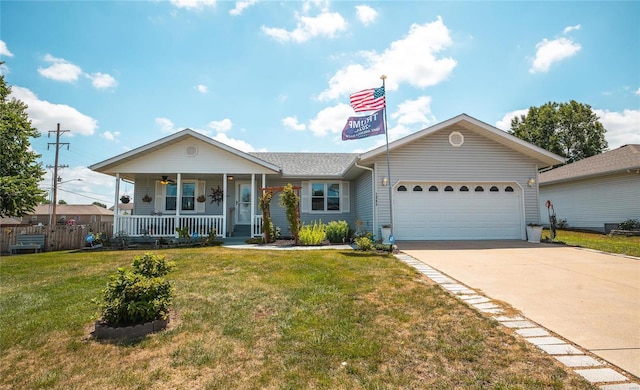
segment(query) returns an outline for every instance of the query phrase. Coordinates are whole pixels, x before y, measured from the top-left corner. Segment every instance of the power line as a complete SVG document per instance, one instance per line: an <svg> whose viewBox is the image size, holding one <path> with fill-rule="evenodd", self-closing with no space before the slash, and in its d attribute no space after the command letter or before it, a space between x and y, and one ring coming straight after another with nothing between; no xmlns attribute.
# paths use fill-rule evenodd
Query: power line
<svg viewBox="0 0 640 390"><path fill-rule="evenodd" d="M71 130L61 130L59 122L57 125L57 129L48 131L48 137L50 137L52 132L56 134L56 143L47 143L47 149L49 149L49 146L55 145L55 162L53 167L54 171L53 180L53 189L52 214L50 217L49 225L51 227L52 221L56 221L56 214L57 192L57 186L59 162L59 151L61 146L67 146L67 150L69 150L69 142L61 143L60 140L60 136L65 133ZM67 165L62 168L69 166Z"/></svg>

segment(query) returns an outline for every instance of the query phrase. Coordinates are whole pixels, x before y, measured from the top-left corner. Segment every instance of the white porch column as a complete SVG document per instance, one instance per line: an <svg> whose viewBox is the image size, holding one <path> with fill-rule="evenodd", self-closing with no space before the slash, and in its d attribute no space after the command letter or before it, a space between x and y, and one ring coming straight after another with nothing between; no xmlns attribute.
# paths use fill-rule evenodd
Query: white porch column
<svg viewBox="0 0 640 390"><path fill-rule="evenodd" d="M228 194L227 181L228 181L226 172L223 175L223 218L222 235L223 237L227 237L227 226L229 222L228 223L227 200Z"/></svg>
<svg viewBox="0 0 640 390"><path fill-rule="evenodd" d="M177 173L177 182L176 205L176 212L174 222L174 229L179 227L179 221L181 209L182 197L182 196L181 173ZM174 235L177 239L178 233L174 230Z"/></svg>
<svg viewBox="0 0 640 390"><path fill-rule="evenodd" d="M116 178L115 188L114 211L113 235L115 237L119 231L118 227L119 223L119 201L120 181L120 177L119 173L116 173L115 180Z"/></svg>
<svg viewBox="0 0 640 390"><path fill-rule="evenodd" d="M250 234L251 238L253 236L255 217L256 211L255 213L256 199L256 190L255 186L256 182L254 173L252 173L251 176L251 205Z"/></svg>

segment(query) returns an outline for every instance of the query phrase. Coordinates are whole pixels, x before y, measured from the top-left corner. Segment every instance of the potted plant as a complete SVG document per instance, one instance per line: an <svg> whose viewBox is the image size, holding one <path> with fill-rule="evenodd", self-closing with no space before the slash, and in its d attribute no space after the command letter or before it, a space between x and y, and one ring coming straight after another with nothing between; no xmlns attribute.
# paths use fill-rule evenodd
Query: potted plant
<svg viewBox="0 0 640 390"><path fill-rule="evenodd" d="M128 204L129 203L131 199L129 195L125 194L123 195L122 195L120 199L121 203L126 204Z"/></svg>
<svg viewBox="0 0 640 390"><path fill-rule="evenodd" d="M388 224L384 224L386 225L382 225L381 229L382 243L385 244L390 244L390 238L392 229L392 225Z"/></svg>
<svg viewBox="0 0 640 390"><path fill-rule="evenodd" d="M206 201L206 199L205 195L201 195L197 197L197 201L200 203L202 203Z"/></svg>
<svg viewBox="0 0 640 390"><path fill-rule="evenodd" d="M540 243L540 241L542 233L542 225L535 223L529 223L527 226L527 236L528 242L535 243Z"/></svg>

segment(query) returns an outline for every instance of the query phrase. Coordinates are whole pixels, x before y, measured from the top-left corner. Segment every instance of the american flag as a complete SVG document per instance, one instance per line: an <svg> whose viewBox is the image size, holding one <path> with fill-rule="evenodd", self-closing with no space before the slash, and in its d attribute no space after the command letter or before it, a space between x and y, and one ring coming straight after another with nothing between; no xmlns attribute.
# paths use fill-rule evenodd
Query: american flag
<svg viewBox="0 0 640 390"><path fill-rule="evenodd" d="M372 88L363 90L350 95L350 103L356 113L357 112L370 111L383 109L385 106L385 93L384 86L377 88Z"/></svg>

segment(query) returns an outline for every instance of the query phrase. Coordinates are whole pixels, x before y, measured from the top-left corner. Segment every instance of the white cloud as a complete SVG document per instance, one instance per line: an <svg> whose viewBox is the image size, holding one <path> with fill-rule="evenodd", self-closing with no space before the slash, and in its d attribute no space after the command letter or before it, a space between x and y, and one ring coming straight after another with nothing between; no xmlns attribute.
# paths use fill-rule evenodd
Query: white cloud
<svg viewBox="0 0 640 390"><path fill-rule="evenodd" d="M367 88L373 87L383 74L387 76L386 85L387 90L397 90L400 83L404 83L421 88L435 85L447 79L457 64L455 60L451 58L437 57L438 53L452 44L448 29L439 16L436 21L420 25L414 23L410 28L409 33L402 39L392 42L389 47L381 54L371 51L358 53L362 63L350 64L337 71L329 80L329 88L319 94L318 99L323 101L337 98Z"/></svg>
<svg viewBox="0 0 640 390"><path fill-rule="evenodd" d="M636 95L640 95L640 88L638 88L635 92Z"/></svg>
<svg viewBox="0 0 640 390"><path fill-rule="evenodd" d="M613 112L606 110L593 109L594 113L600 118L599 120L603 125L607 131L605 137L609 145L609 149L614 149L627 144L640 144L640 110L634 110L626 109L621 112Z"/></svg>
<svg viewBox="0 0 640 390"><path fill-rule="evenodd" d="M70 135L93 135L98 126L97 120L81 113L74 108L67 105L51 103L47 101L41 100L32 92L29 89L17 86L12 86L12 91L10 96L20 100L28 105L27 111L34 127L38 128L42 132L50 130L54 130L57 123L61 123L62 128L71 130Z"/></svg>
<svg viewBox="0 0 640 390"><path fill-rule="evenodd" d="M495 126L500 129L504 131L509 131L511 128L511 120L515 117L519 117L528 115L529 109L521 109L520 110L516 110L505 114L502 119L496 122Z"/></svg>
<svg viewBox="0 0 640 390"><path fill-rule="evenodd" d="M357 16L360 22L366 26L372 23L377 19L378 13L376 10L366 5L359 5L354 8L356 8Z"/></svg>
<svg viewBox="0 0 640 390"><path fill-rule="evenodd" d="M9 72L9 67L4 64L0 64L0 75L7 75L10 71Z"/></svg>
<svg viewBox="0 0 640 390"><path fill-rule="evenodd" d="M160 128L161 132L166 133L173 133L177 131L175 128L174 124L170 119L163 117L157 117L159 118L155 118L155 122Z"/></svg>
<svg viewBox="0 0 640 390"><path fill-rule="evenodd" d="M209 90L207 86L201 84L194 87L197 91L203 94L205 94L209 92Z"/></svg>
<svg viewBox="0 0 640 390"><path fill-rule="evenodd" d="M92 82L92 84L95 88L100 89L111 88L117 85L115 78L108 74L98 72L87 76Z"/></svg>
<svg viewBox="0 0 640 390"><path fill-rule="evenodd" d="M198 10L202 9L206 7L215 7L217 0L171 0L171 2L175 7L180 8Z"/></svg>
<svg viewBox="0 0 640 390"><path fill-rule="evenodd" d="M576 31L581 29L581 25L579 24L574 26L570 26L566 27L563 31L563 35L564 33L565 35L573 31Z"/></svg>
<svg viewBox="0 0 640 390"><path fill-rule="evenodd" d="M0 40L0 56L14 57L13 53L10 52L6 44L3 40Z"/></svg>
<svg viewBox="0 0 640 390"><path fill-rule="evenodd" d="M297 117L293 116L289 116L282 119L282 123L285 127L298 131L303 131L306 129L306 125L303 123L299 123Z"/></svg>
<svg viewBox="0 0 640 390"><path fill-rule="evenodd" d="M573 40L562 37L550 41L545 38L536 45L536 54L532 66L528 71L533 74L536 73L549 71L552 64L571 57L578 53L581 49L581 45L572 41Z"/></svg>
<svg viewBox="0 0 640 390"><path fill-rule="evenodd" d="M117 131L115 132L106 131L101 134L101 137L107 140L112 141L117 141L117 137L118 139L120 135L120 132Z"/></svg>
<svg viewBox="0 0 640 390"><path fill-rule="evenodd" d="M261 149L257 150L251 145L245 141L236 139L230 138L224 133L218 133L212 138L219 142L223 143L241 151L246 152L265 151L267 150Z"/></svg>
<svg viewBox="0 0 640 390"><path fill-rule="evenodd" d="M236 16L241 15L244 10L249 7L253 5L258 1L256 0L247 0L245 1L236 1L235 6L235 8L229 11L229 14Z"/></svg>
<svg viewBox="0 0 640 390"><path fill-rule="evenodd" d="M313 17L296 15L297 23L295 29L291 31L281 28L277 28L262 26L261 29L267 35L281 42L287 42L292 41L297 43L301 43L318 36L333 38L337 32L346 30L347 23L343 17L338 13L333 13L324 11L317 16Z"/></svg>
<svg viewBox="0 0 640 390"><path fill-rule="evenodd" d="M231 129L233 125L231 120L227 118L226 118L221 121L212 121L208 123L208 127L213 129L217 132L226 132Z"/></svg>
<svg viewBox="0 0 640 390"><path fill-rule="evenodd" d="M113 205L115 189L115 179L111 176L95 172L86 167L69 167L58 171L59 175L64 183L58 185L57 200L63 199L69 204L92 204L95 200L105 204L109 207ZM50 190L52 182L52 170L47 170L44 177L39 186L44 189ZM130 186L128 189L132 192L133 190ZM120 190L124 191L123 186Z"/></svg>
<svg viewBox="0 0 640 390"><path fill-rule="evenodd" d="M44 77L57 81L68 82L75 82L82 73L82 69L78 66L61 58L57 58L47 53L44 58L45 61L52 64L46 68L38 68L38 73Z"/></svg>
<svg viewBox="0 0 640 390"><path fill-rule="evenodd" d="M344 104L341 103L335 106L325 108L318 113L315 118L312 119L309 124L309 128L315 136L324 136L330 133L336 134L341 133L349 116L354 114L354 113L350 105Z"/></svg>
<svg viewBox="0 0 640 390"><path fill-rule="evenodd" d="M427 126L436 122L435 118L432 113L430 105L431 103L431 97L423 96L413 100L406 100L398 105L398 109L391 114L391 118L397 121L398 125L412 125L417 124L422 126L422 128L427 127Z"/></svg>

